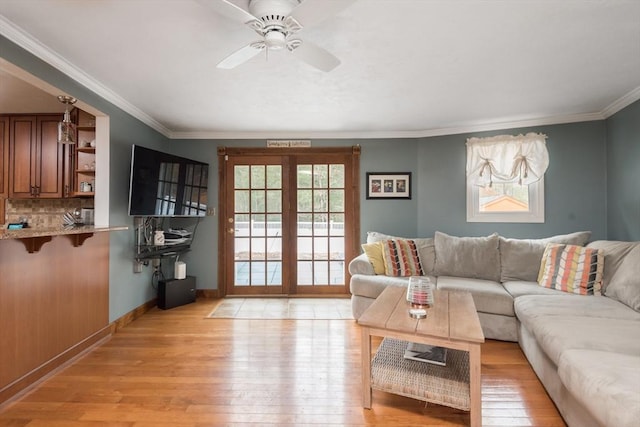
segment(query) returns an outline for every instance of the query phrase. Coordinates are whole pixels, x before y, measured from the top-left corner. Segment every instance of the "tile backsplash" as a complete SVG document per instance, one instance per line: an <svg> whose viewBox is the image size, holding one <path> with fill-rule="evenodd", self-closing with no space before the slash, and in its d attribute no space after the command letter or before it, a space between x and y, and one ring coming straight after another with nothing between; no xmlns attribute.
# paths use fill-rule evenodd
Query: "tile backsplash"
<svg viewBox="0 0 640 427"><path fill-rule="evenodd" d="M30 227L35 228L61 227L63 223L62 217L65 212L72 211L83 208L92 208L94 203L94 199L72 198L65 199L16 199L6 200L6 223L20 222L22 218L26 218Z"/></svg>

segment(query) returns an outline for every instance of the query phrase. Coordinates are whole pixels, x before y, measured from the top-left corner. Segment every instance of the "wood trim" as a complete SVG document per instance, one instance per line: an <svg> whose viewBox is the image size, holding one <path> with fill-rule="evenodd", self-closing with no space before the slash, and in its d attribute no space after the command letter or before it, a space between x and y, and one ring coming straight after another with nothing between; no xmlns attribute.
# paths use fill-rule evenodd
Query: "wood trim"
<svg viewBox="0 0 640 427"><path fill-rule="evenodd" d="M154 298L135 308L109 324L111 334L115 334L115 333L129 324L140 317L147 312L153 308L157 306L157 298Z"/></svg>
<svg viewBox="0 0 640 427"><path fill-rule="evenodd" d="M29 254L39 252L43 245L48 242L52 241L52 236L39 236L35 237L23 238L16 239L24 244L25 248Z"/></svg>
<svg viewBox="0 0 640 427"><path fill-rule="evenodd" d="M218 155L253 156L279 156L302 155L331 154L338 154L355 155L357 150L359 155L359 146L350 146L346 147L322 147L294 148L289 147L279 148L275 147L271 148L251 147L218 147Z"/></svg>
<svg viewBox="0 0 640 427"><path fill-rule="evenodd" d="M197 289L196 292L196 298L213 299L217 299L221 298L220 291L219 289Z"/></svg>
<svg viewBox="0 0 640 427"><path fill-rule="evenodd" d="M109 326L106 326L97 332L46 362L34 369L15 381L0 389L0 404L5 402L22 392L37 385L40 381L44 380L46 376L67 363L88 352L95 347L101 344L103 339L111 335Z"/></svg>
<svg viewBox="0 0 640 427"><path fill-rule="evenodd" d="M345 220L351 224L352 231L345 236L345 285L343 289L345 295L349 295L349 281L348 262L359 253L360 235L360 166L361 145L343 147L279 148L243 147L218 147L219 205L229 207L227 201L233 196L227 187L233 179L233 172L228 169L228 162L236 158L249 159L253 158L264 159L265 164L276 161L276 156L284 167L283 182L288 183L283 189L283 198L289 201L288 190L296 188L295 174L287 174L298 160L316 162L325 157L329 163L340 157L349 168L350 173L345 173L345 203L352 207L345 214ZM276 287L267 289L235 288L229 281L228 272L232 270L232 255L230 237L227 231L229 213L221 207L218 222L218 285L221 297L231 294L243 295L272 294L286 295L297 294L301 289L306 295L321 294L334 294L336 290L329 287L301 287L298 290L295 267L283 271L283 283L281 292ZM295 236L296 227L294 222L285 220L297 213L295 206L283 207L283 221L289 224L289 228L283 228L283 239L289 242L287 258L294 259L297 252Z"/></svg>
<svg viewBox="0 0 640 427"><path fill-rule="evenodd" d="M218 237L218 290L221 297L225 297L227 293L226 286L226 271L227 255L225 249L227 243L226 222L226 202L227 198L226 185L226 166L225 164L228 159L225 147L218 147L218 180L219 184L218 193Z"/></svg>

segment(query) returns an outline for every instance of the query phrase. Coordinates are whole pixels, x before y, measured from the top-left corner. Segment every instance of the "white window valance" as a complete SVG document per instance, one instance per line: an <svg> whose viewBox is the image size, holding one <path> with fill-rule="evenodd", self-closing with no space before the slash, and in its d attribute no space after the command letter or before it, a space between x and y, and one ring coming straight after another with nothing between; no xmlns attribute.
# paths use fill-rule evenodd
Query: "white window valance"
<svg viewBox="0 0 640 427"><path fill-rule="evenodd" d="M539 181L544 175L549 163L548 152L546 146L546 135L533 133L515 136L505 135L486 138L467 138L467 162L466 171L468 180L474 185L485 186L490 185L494 182L509 183L517 182L522 185L527 185Z"/></svg>

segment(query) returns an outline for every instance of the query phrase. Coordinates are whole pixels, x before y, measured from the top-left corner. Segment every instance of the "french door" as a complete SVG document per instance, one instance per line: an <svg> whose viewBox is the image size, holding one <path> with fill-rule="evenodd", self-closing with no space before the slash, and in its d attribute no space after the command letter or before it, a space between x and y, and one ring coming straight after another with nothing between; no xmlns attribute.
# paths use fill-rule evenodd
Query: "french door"
<svg viewBox="0 0 640 427"><path fill-rule="evenodd" d="M276 149L245 149L223 148L219 149L220 183L220 230L219 279L223 295L285 295L348 294L348 280L347 263L356 255L359 236L359 198L358 187L359 165L359 147L336 148Z"/></svg>

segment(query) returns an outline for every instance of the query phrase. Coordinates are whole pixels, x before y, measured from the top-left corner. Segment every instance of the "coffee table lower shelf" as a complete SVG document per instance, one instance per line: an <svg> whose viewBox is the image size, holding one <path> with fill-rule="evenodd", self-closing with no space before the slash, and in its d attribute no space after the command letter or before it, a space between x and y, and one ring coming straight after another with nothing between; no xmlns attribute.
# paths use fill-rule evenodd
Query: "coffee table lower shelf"
<svg viewBox="0 0 640 427"><path fill-rule="evenodd" d="M447 349L446 367L429 363L405 359L404 354L408 342L390 338L384 338L371 362L371 387L378 390L467 411L470 411L470 391L469 352Z"/></svg>

